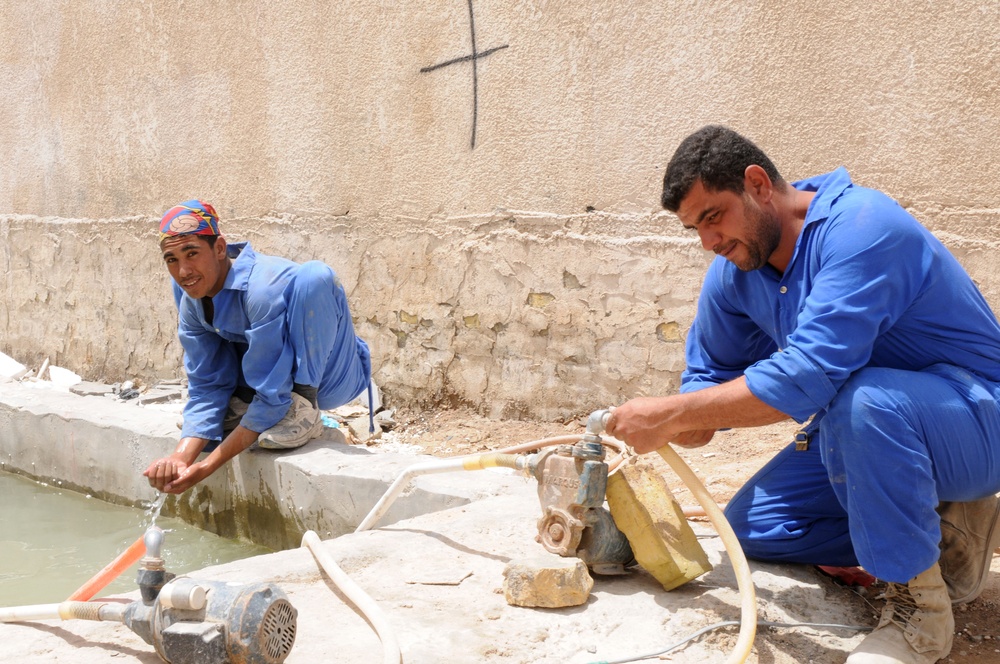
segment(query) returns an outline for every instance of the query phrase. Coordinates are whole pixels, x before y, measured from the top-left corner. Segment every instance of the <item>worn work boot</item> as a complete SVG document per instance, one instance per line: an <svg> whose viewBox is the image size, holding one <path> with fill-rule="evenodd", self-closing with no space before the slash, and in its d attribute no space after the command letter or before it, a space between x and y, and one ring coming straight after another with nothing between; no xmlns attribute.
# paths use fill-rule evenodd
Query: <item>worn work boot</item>
<svg viewBox="0 0 1000 664"><path fill-rule="evenodd" d="M989 571L994 551L1000 544L1000 498L994 495L979 500L966 502L941 502L937 509L941 519L941 553L939 563L953 604L970 602L981 594Z"/></svg>
<svg viewBox="0 0 1000 664"><path fill-rule="evenodd" d="M230 399L229 404L223 422L223 430L227 433L235 429L240 423L243 417L247 412L249 404L239 397L234 395Z"/></svg>
<svg viewBox="0 0 1000 664"><path fill-rule="evenodd" d="M942 577L939 565L935 563L932 567L910 580L908 584L889 583L885 594L886 602L878 625L848 657L847 664L932 664L950 653L954 634L954 619L947 587Z"/></svg>
<svg viewBox="0 0 1000 664"><path fill-rule="evenodd" d="M305 397L293 392L291 395L292 403L287 413L281 421L259 435L257 445L265 449L291 449L300 447L320 434L323 426L320 411L314 407Z"/></svg>

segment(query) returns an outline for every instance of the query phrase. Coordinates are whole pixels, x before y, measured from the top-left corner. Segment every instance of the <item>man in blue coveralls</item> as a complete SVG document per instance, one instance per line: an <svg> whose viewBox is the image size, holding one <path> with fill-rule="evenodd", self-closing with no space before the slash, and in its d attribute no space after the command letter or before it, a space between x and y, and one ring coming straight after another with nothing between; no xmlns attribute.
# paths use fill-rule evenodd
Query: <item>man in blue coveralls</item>
<svg viewBox="0 0 1000 664"><path fill-rule="evenodd" d="M899 205L880 192L854 185L843 168L789 185L759 147L727 128L709 125L683 140L665 173L662 203L717 256L708 269L687 344L681 395L633 399L613 411L606 430L643 453L670 442L687 448L706 444L720 428L761 426L790 418L809 423L792 443L767 464L731 500L725 512L748 556L755 559L837 566L859 565L889 584L880 624L848 657L849 664L930 663L949 655L954 629L952 606L978 597L1000 538L1000 406L1000 325L973 281L946 248Z"/></svg>
<svg viewBox="0 0 1000 664"><path fill-rule="evenodd" d="M302 264L254 252L248 243L228 243L219 231L218 216L210 204L191 199L166 211L160 223L160 249L173 282L173 292L179 315L178 335L183 349L190 397L185 407L180 441L173 454L153 462L144 472L151 486L161 491L180 494L217 470L220 466L255 443L266 449L292 449L303 445L322 431L321 410L343 405L362 393L370 385L370 353L364 341L356 338L343 287L330 267L316 260ZM202 451L209 453L202 461L195 461Z"/></svg>

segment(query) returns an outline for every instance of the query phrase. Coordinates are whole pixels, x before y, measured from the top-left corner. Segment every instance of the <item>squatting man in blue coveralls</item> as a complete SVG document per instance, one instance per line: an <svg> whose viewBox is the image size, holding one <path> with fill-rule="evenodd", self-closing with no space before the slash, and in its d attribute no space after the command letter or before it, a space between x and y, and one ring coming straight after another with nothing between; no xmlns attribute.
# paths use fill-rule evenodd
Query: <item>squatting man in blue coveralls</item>
<svg viewBox="0 0 1000 664"><path fill-rule="evenodd" d="M724 127L707 126L683 140L665 173L662 203L716 255L708 270L688 340L681 395L633 399L613 411L606 429L642 453L671 442L686 448L705 445L720 428L761 426L789 418L806 422L801 444L786 447L745 485L725 509L747 555L755 559L837 566L859 565L889 584L880 624L848 657L848 664L931 663L949 655L954 629L952 605L970 601L980 595L999 537L1000 475L1000 325L974 283L948 250L904 209L882 193L853 184L844 168L789 185L755 144Z"/></svg>
<svg viewBox="0 0 1000 664"><path fill-rule="evenodd" d="M160 225L160 249L173 282L173 292L179 315L178 332L188 379L189 399L184 409L181 438L173 454L153 462L144 472L153 488L170 493L180 493L195 485L252 444L269 450L301 447L323 429L320 411L345 404L363 392L370 384L370 354L367 345L356 337L343 288L332 269L318 260L302 264L254 252L247 242L228 243L219 231L217 214L210 204L191 199L165 212ZM195 461L201 452L209 452L203 460Z"/></svg>

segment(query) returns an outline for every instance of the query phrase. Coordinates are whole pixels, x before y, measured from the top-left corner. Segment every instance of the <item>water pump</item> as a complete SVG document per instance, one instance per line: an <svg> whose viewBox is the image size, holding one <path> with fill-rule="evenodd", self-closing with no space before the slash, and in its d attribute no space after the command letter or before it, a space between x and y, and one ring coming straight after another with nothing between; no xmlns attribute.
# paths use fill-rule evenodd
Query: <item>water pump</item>
<svg viewBox="0 0 1000 664"><path fill-rule="evenodd" d="M0 623L50 619L108 621L123 623L154 648L159 656L169 664L281 664L289 654L295 640L297 611L278 587L269 583L246 584L198 580L174 575L166 571L161 556L163 530L152 525L143 536L147 554L142 560L137 576L142 599L128 604L106 601L66 601L61 603L0 609Z"/></svg>
<svg viewBox="0 0 1000 664"><path fill-rule="evenodd" d="M130 603L125 609L121 621L155 649L161 658L171 664L281 664L289 653L295 640L297 612L280 588L266 583L242 584L196 580L184 577L177 578L165 571L160 554L163 532L154 526L147 531L145 538L147 554L142 560L137 576L142 601Z"/></svg>
<svg viewBox="0 0 1000 664"><path fill-rule="evenodd" d="M597 574L611 575L624 573L624 567L635 560L628 540L615 524L611 514L604 506L608 475L608 465L604 462L605 452L599 435L590 431L589 425L587 433L574 445L562 445L528 456L527 469L537 479L542 515L537 524L538 534L536 538L546 550L564 557L573 556L579 557Z"/></svg>

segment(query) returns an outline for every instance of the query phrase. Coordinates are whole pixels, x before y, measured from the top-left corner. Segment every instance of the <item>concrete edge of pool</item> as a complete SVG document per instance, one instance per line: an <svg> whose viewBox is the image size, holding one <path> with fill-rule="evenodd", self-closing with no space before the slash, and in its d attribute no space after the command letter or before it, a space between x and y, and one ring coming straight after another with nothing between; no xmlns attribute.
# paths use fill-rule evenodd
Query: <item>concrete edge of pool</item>
<svg viewBox="0 0 1000 664"><path fill-rule="evenodd" d="M347 444L337 429L324 429L324 434L301 449L281 452L250 449L188 492L168 498L162 512L224 537L246 540L277 550L299 547L303 533L312 529L325 539L353 531L403 469L432 457L389 453ZM138 507L149 504L157 495L141 474L150 461L173 451L178 439L177 415L99 396L84 396L10 382L0 384L0 469L94 496L108 502ZM423 476L398 498L380 521L380 525L464 504L526 484L528 480L505 473L483 472Z"/></svg>

